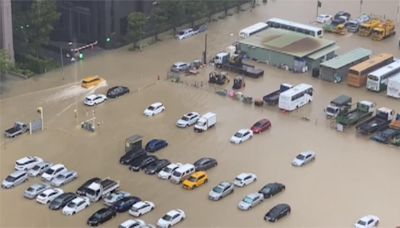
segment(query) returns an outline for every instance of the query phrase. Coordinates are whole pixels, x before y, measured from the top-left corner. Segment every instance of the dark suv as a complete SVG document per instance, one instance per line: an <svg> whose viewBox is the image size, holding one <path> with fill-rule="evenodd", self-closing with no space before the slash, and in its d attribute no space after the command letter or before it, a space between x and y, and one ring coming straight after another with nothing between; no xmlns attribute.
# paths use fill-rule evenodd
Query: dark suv
<svg viewBox="0 0 400 228"><path fill-rule="evenodd" d="M71 192L66 192L68 193L64 193L54 199L49 205L49 209L54 210L58 210L62 208L66 205L71 201L77 197L77 195L76 194Z"/></svg>
<svg viewBox="0 0 400 228"><path fill-rule="evenodd" d="M146 151L142 149L134 151L130 151L123 155L120 159L120 163L124 165L128 165L129 164L135 159L146 154Z"/></svg>
<svg viewBox="0 0 400 228"><path fill-rule="evenodd" d="M205 171L216 166L218 164L216 160L212 158L202 158L198 160L197 160L194 164L196 171Z"/></svg>
<svg viewBox="0 0 400 228"><path fill-rule="evenodd" d="M92 215L88 218L87 224L90 226L96 226L105 222L116 216L116 212L115 208L111 207L107 207L109 208L103 208L97 211Z"/></svg>

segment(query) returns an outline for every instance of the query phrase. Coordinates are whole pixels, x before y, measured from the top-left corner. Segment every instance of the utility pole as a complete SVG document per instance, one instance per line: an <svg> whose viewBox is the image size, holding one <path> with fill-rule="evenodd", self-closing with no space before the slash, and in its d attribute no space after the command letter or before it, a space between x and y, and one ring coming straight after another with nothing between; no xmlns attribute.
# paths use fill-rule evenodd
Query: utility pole
<svg viewBox="0 0 400 228"><path fill-rule="evenodd" d="M360 0L360 7L359 11L360 9L359 15L363 14L362 13L362 8L363 0Z"/></svg>
<svg viewBox="0 0 400 228"><path fill-rule="evenodd" d="M12 19L11 0L0 0L0 49L5 49L7 52L9 56L11 61L14 62L14 55L13 38Z"/></svg>
<svg viewBox="0 0 400 228"><path fill-rule="evenodd" d="M63 66L64 68L63 59L63 53L61 45L60 47L60 58L61 62L62 72L63 74Z"/></svg>
<svg viewBox="0 0 400 228"><path fill-rule="evenodd" d="M207 32L205 35L205 48L203 54L203 63L206 64L207 64Z"/></svg>

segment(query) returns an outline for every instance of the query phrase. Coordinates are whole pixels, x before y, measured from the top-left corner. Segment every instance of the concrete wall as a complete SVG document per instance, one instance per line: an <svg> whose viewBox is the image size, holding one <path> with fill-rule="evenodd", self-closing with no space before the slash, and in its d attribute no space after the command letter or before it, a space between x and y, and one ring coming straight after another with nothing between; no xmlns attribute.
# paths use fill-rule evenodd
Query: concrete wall
<svg viewBox="0 0 400 228"><path fill-rule="evenodd" d="M6 49L13 62L14 58L13 37L12 26L12 17L11 4L11 0L0 0L0 49Z"/></svg>

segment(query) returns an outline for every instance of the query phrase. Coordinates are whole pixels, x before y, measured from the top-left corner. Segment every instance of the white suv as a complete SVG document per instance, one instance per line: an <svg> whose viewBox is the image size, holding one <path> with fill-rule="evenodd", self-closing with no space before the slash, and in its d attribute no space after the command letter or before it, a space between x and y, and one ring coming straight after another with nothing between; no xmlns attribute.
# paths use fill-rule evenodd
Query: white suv
<svg viewBox="0 0 400 228"><path fill-rule="evenodd" d="M183 116L177 121L176 126L180 127L181 128L185 128L190 126L196 123L200 117L199 113L195 112L189 112Z"/></svg>
<svg viewBox="0 0 400 228"><path fill-rule="evenodd" d="M54 165L45 171L42 175L42 179L48 181L52 181L53 178L60 174L67 172L67 170L63 164L58 164Z"/></svg>
<svg viewBox="0 0 400 228"><path fill-rule="evenodd" d="M40 158L35 156L27 156L17 160L15 165L15 169L18 170L24 170L26 171L31 169L38 164L44 161Z"/></svg>
<svg viewBox="0 0 400 228"><path fill-rule="evenodd" d="M174 72L182 72L187 71L190 67L191 66L187 63L182 62L178 62L174 64L173 64L171 68L171 71Z"/></svg>

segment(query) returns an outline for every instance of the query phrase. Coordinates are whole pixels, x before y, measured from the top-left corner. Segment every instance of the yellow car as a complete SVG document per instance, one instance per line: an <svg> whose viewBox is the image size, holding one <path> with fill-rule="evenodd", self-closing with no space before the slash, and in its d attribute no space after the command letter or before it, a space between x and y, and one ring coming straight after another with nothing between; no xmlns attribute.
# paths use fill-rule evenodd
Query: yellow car
<svg viewBox="0 0 400 228"><path fill-rule="evenodd" d="M193 189L202 185L208 182L208 178L207 174L203 171L199 171L194 173L191 176L183 182L183 188L188 189Z"/></svg>

